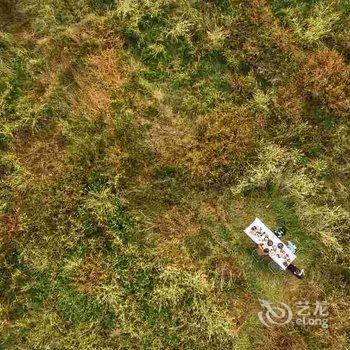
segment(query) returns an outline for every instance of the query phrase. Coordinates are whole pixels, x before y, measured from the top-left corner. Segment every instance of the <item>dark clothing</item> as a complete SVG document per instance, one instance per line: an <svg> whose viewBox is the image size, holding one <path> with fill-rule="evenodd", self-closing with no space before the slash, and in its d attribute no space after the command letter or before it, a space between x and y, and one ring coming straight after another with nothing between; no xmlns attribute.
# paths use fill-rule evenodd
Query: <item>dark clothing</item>
<svg viewBox="0 0 350 350"><path fill-rule="evenodd" d="M287 267L288 270L295 276L300 279L303 279L304 276L303 275L299 269L294 265L293 264L289 264Z"/></svg>
<svg viewBox="0 0 350 350"><path fill-rule="evenodd" d="M283 227L278 227L272 232L279 238L280 238L286 233L286 229Z"/></svg>

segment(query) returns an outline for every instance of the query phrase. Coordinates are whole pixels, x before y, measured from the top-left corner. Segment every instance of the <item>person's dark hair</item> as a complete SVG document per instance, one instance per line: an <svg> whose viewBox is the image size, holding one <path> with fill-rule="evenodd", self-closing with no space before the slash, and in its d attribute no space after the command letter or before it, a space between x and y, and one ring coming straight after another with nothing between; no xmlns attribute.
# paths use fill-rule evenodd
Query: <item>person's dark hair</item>
<svg viewBox="0 0 350 350"><path fill-rule="evenodd" d="M283 248L283 244L282 243L278 243L277 246L280 250L281 249Z"/></svg>
<svg viewBox="0 0 350 350"><path fill-rule="evenodd" d="M265 252L263 253L269 253L269 249L267 248L266 247L263 251Z"/></svg>
<svg viewBox="0 0 350 350"><path fill-rule="evenodd" d="M287 230L285 226L280 226L276 228L273 232L279 237L284 236L286 234Z"/></svg>
<svg viewBox="0 0 350 350"><path fill-rule="evenodd" d="M272 246L273 245L273 241L271 240L270 239L267 243L268 246Z"/></svg>

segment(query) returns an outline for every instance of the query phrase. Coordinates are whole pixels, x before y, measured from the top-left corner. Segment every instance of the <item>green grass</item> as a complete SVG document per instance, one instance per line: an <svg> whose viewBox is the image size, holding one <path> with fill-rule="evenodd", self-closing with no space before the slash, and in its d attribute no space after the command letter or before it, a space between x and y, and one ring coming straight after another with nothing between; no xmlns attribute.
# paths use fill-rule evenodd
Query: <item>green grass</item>
<svg viewBox="0 0 350 350"><path fill-rule="evenodd" d="M26 0L16 3L4 0L0 5L0 349L270 349L346 349L347 288L349 279L348 226L350 222L347 178L349 91L350 75L347 44L349 6L343 1L222 1L112 0L46 1ZM282 225L288 229L285 239L297 244L297 266L306 269L306 279L300 282L287 272L273 273L268 267L269 259L254 260L254 245L242 231L257 216L271 228ZM259 298L292 305L298 300L327 300L330 305L331 328L329 332L319 328L290 325L268 329L258 321Z"/></svg>

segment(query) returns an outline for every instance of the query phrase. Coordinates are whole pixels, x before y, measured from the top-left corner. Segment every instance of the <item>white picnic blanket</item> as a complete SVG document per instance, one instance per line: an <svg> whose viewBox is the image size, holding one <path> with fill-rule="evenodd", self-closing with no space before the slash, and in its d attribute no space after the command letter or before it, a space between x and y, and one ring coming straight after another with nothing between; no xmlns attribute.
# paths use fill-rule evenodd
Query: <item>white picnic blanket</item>
<svg viewBox="0 0 350 350"><path fill-rule="evenodd" d="M281 268L285 270L290 263L295 260L296 256L266 225L264 225L260 219L256 218L244 231L255 243L263 245L263 249L268 248L269 250L269 255Z"/></svg>

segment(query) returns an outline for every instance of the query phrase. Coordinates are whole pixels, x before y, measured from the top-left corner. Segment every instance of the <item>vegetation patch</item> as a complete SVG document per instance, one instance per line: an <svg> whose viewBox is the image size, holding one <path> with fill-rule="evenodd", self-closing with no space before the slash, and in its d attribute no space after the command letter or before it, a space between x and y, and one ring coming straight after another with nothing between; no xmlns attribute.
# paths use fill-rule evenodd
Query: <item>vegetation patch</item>
<svg viewBox="0 0 350 350"><path fill-rule="evenodd" d="M0 349L294 349L346 349L348 344L349 230L349 128L350 94L349 5L347 1L207 0L44 0L0 1ZM287 274L274 271L266 260L256 258L253 246L242 231L257 216L271 228L286 226L285 240L296 244L297 265L306 270L303 282ZM271 329L259 322L260 299L295 305L295 301L328 301L329 329L292 323Z"/></svg>

